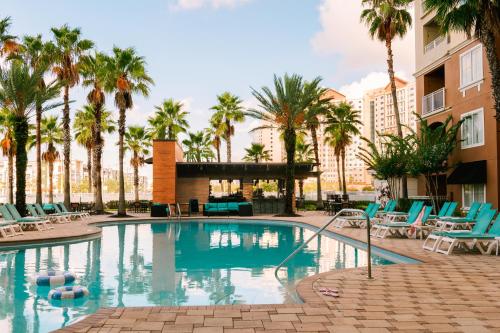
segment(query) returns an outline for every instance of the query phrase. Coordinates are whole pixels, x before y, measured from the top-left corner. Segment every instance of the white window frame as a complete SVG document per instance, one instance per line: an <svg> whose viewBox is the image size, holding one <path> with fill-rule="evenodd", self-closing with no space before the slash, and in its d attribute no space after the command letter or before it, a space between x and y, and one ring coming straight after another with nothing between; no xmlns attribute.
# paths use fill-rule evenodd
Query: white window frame
<svg viewBox="0 0 500 333"><path fill-rule="evenodd" d="M464 141L461 141L461 148L464 149L472 148L482 146L485 144L485 129L484 114L484 110L483 108L479 108L468 112L461 115L461 119L463 119L468 116L478 113L482 114L481 115L482 121L482 130L481 141L478 143L470 144L468 145L464 144ZM461 130L461 140L465 139L464 138L464 128L462 125Z"/></svg>
<svg viewBox="0 0 500 333"><path fill-rule="evenodd" d="M483 54L482 49L482 44L479 44L460 54L459 67L460 81L460 85L459 90L463 92L468 89L477 86L479 91L480 85L484 80ZM481 73L480 78L475 78L477 79L470 81L472 82L465 83L463 82L462 67L462 62L464 57L470 54L473 54L471 53L477 49L480 49L480 63ZM472 73L474 72L473 67L474 67L472 63L471 62L471 67Z"/></svg>
<svg viewBox="0 0 500 333"><path fill-rule="evenodd" d="M463 184L461 185L462 199L462 206L463 208L468 210L471 207L466 207L465 204L465 197L464 192L465 194L464 186L467 185L479 185L477 184ZM484 189L483 190L483 197L481 201L482 203L486 202L486 195L487 197L486 188L486 184L483 184ZM473 202L478 201L475 197L474 197L472 201Z"/></svg>

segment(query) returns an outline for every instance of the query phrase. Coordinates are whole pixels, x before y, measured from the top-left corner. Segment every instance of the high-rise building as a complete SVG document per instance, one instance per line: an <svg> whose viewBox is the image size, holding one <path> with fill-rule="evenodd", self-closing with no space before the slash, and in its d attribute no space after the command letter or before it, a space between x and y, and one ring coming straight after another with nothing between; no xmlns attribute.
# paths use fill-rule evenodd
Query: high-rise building
<svg viewBox="0 0 500 333"><path fill-rule="evenodd" d="M461 129L459 145L450 158L449 165L454 167L446 174L437 175L438 182L437 193L462 203L463 207L469 207L472 201L488 201L498 208L499 200L498 189L500 174L498 159L500 146L499 123L495 118L491 87L492 82L484 47L477 39L467 37L465 33L451 32L444 35L435 18L435 13L424 10L421 0L416 0L415 5L415 34L417 111L432 126L442 124L450 115L454 123L465 118ZM420 195L427 195L424 184L420 179L419 189ZM497 44L497 54L500 51Z"/></svg>

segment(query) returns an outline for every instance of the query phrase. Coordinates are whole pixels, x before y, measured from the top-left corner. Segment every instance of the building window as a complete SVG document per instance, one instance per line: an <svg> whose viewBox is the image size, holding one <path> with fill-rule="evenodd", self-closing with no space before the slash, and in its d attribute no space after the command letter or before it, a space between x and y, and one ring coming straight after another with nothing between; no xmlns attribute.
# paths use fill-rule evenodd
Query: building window
<svg viewBox="0 0 500 333"><path fill-rule="evenodd" d="M486 193L485 184L464 184L463 186L462 184L462 189L463 207L467 208L470 207L473 202L478 202L483 203L487 200L485 199Z"/></svg>
<svg viewBox="0 0 500 333"><path fill-rule="evenodd" d="M476 110L464 114L460 117L464 120L461 130L462 148L469 148L484 145L484 119L483 108Z"/></svg>
<svg viewBox="0 0 500 333"><path fill-rule="evenodd" d="M460 89L464 89L476 84L480 83L483 79L482 52L482 45L480 44L475 47L471 49L460 55Z"/></svg>

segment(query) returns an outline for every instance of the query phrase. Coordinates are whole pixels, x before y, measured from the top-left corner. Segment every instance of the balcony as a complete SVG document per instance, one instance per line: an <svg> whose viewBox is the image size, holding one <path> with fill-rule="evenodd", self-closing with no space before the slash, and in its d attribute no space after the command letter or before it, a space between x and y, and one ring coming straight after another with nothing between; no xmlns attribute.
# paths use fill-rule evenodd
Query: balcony
<svg viewBox="0 0 500 333"><path fill-rule="evenodd" d="M424 53L427 53L431 51L436 48L437 48L437 46L444 42L446 38L445 35L440 35L429 43L424 46Z"/></svg>
<svg viewBox="0 0 500 333"><path fill-rule="evenodd" d="M422 116L425 116L442 111L445 107L445 89L444 87L431 93L423 97L422 110Z"/></svg>

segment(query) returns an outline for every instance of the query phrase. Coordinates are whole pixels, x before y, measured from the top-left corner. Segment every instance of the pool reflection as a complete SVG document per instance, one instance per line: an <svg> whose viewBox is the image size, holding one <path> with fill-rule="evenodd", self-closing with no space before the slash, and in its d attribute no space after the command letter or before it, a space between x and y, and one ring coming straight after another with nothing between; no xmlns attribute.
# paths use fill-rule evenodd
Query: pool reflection
<svg viewBox="0 0 500 333"><path fill-rule="evenodd" d="M59 246L43 247L0 253L0 332L46 332L68 325L84 315L95 312L99 307L118 306L237 304L239 303L284 303L295 301L291 292L296 282L307 276L329 270L355 267L366 264L366 252L324 236L319 237L287 264L281 273L289 285L283 286L274 278L274 268L312 232L298 227L272 226L245 224L220 224L196 222L179 224L123 225L104 227L101 239ZM30 282L38 271L51 270L70 270L78 275L78 283L88 287L91 296L77 304L55 304L48 301L47 296L50 288L37 288ZM373 257L374 264L389 264L383 258Z"/></svg>

